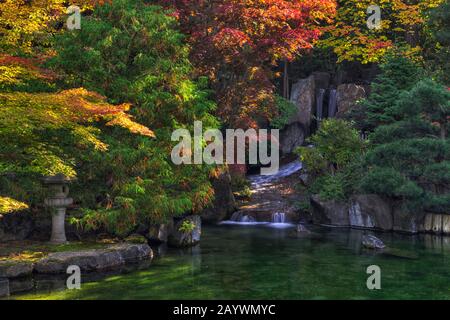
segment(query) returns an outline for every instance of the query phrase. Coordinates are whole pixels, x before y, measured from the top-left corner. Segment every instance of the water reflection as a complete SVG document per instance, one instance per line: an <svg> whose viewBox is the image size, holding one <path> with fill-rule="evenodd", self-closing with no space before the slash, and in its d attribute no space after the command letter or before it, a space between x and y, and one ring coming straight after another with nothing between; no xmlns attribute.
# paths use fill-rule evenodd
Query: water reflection
<svg viewBox="0 0 450 320"><path fill-rule="evenodd" d="M308 227L312 233L301 237L292 237L292 228L282 229L268 228L264 225L248 227L224 225L204 228L201 245L187 249L157 248L158 256L149 267L129 273L111 276L93 283L84 285L80 291L59 291L51 289L31 295L18 296L22 298L84 299L263 299L450 299L450 275L449 238L428 235L410 236L391 233L372 233L384 241L389 249L378 252L361 248L361 236L369 231L315 227ZM365 286L367 278L366 267L374 264L380 266L382 273L382 290L370 291Z"/></svg>

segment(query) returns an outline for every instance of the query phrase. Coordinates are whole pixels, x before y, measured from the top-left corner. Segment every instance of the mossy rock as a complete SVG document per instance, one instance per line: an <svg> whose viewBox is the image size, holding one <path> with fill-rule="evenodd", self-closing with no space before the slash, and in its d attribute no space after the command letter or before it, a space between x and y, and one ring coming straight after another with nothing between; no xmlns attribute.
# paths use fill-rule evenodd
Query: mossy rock
<svg viewBox="0 0 450 320"><path fill-rule="evenodd" d="M125 238L125 242L137 244L147 244L148 242L148 241L144 236L137 234L133 234Z"/></svg>

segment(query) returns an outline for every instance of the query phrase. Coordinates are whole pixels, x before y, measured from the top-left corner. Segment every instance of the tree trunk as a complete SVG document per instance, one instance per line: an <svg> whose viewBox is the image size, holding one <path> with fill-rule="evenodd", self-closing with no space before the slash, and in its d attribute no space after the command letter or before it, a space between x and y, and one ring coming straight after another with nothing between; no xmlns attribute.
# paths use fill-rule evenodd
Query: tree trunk
<svg viewBox="0 0 450 320"><path fill-rule="evenodd" d="M284 66L283 83L283 96L285 99L289 99L289 83L288 66L288 62L286 59L284 62Z"/></svg>

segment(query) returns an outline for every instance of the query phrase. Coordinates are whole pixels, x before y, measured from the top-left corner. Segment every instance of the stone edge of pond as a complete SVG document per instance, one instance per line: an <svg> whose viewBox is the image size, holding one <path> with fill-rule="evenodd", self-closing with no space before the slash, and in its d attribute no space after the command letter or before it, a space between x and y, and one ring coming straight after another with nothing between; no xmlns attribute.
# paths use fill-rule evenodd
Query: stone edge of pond
<svg viewBox="0 0 450 320"><path fill-rule="evenodd" d="M78 266L82 272L99 272L117 269L129 264L134 264L140 261L153 259L153 251L148 244L120 243L116 244L108 245L104 248L51 253L47 256L35 262L30 262L0 261L0 297L5 297L16 292L10 292L10 280L30 278L35 274L51 275L66 274L68 266Z"/></svg>

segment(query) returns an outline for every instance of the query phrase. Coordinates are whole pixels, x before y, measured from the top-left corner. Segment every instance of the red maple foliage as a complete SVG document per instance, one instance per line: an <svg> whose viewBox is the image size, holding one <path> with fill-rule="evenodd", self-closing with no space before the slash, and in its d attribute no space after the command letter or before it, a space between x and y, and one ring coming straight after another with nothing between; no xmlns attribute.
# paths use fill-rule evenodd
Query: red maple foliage
<svg viewBox="0 0 450 320"><path fill-rule="evenodd" d="M314 41L320 36L323 22L329 22L336 12L336 0L162 0L163 4L175 7L175 16L179 18L183 32L187 35L192 47L192 59L200 75L207 75L211 80L218 104L218 114L227 125L240 128L255 127L270 120L276 113L273 80L275 74L273 70L279 61L291 60L303 50L311 49Z"/></svg>

